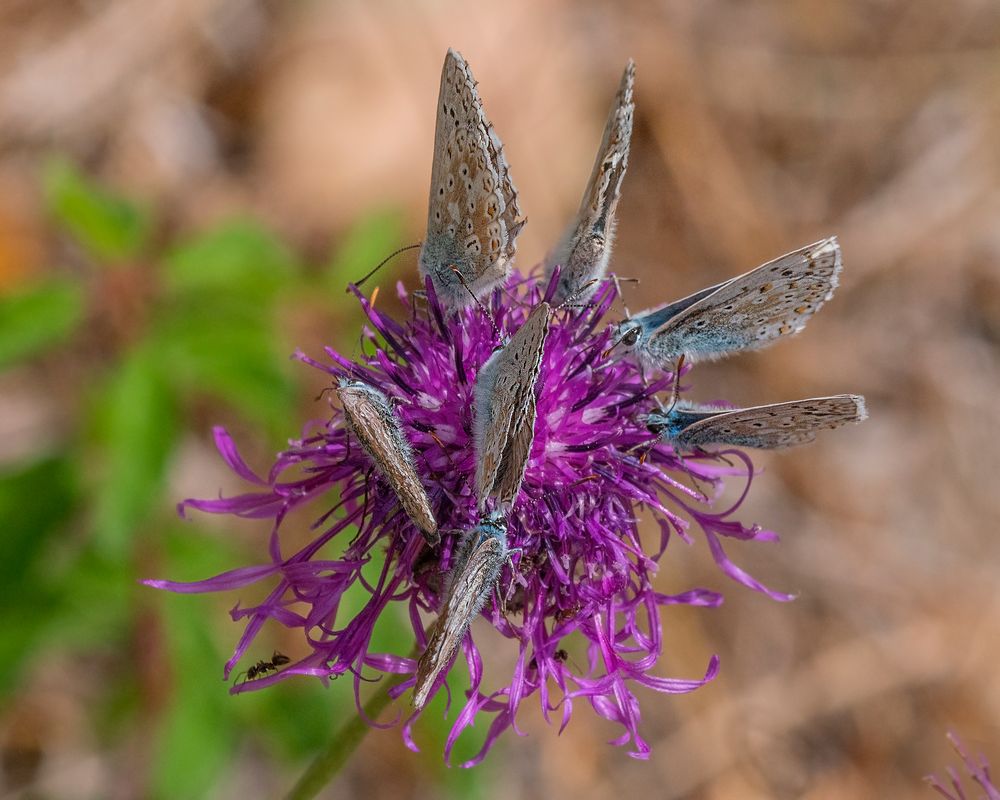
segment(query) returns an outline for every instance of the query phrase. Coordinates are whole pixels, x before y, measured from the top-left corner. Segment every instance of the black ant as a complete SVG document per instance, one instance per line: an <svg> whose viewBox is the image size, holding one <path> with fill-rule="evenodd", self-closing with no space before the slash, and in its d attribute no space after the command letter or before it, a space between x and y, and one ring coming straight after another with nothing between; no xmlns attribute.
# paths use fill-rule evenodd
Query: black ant
<svg viewBox="0 0 1000 800"><path fill-rule="evenodd" d="M290 662L289 657L275 650L270 660L260 660L255 664L251 665L242 675L245 675L245 680L250 681L263 676L272 671L277 671L279 667ZM238 683L240 676L237 676Z"/></svg>
<svg viewBox="0 0 1000 800"><path fill-rule="evenodd" d="M558 649L553 654L553 660L558 663L563 663L567 661L569 657L568 652L564 649ZM533 656L529 663L529 669L533 670L537 669L537 658Z"/></svg>

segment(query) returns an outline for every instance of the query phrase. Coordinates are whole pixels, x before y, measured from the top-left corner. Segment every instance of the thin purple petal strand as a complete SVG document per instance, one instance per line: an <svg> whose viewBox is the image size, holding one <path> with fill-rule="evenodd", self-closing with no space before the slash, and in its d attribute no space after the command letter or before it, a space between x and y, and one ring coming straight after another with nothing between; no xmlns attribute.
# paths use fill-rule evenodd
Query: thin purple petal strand
<svg viewBox="0 0 1000 800"><path fill-rule="evenodd" d="M201 593L225 591L244 587L264 578L274 574L280 570L279 566L272 564L259 566L239 568L222 573L212 578L193 582L180 582L163 580L147 579L139 582L151 587L180 593Z"/></svg>
<svg viewBox="0 0 1000 800"><path fill-rule="evenodd" d="M964 764L966 770L974 782L978 784L985 793L986 800L1000 800L1000 788L994 784L987 759L981 754L974 756L969 752L962 741L954 731L949 731L947 737ZM948 767L946 771L951 785L947 787L937 775L930 775L925 777L925 781L942 796L951 800L966 800L967 796L964 791L959 774L954 768Z"/></svg>

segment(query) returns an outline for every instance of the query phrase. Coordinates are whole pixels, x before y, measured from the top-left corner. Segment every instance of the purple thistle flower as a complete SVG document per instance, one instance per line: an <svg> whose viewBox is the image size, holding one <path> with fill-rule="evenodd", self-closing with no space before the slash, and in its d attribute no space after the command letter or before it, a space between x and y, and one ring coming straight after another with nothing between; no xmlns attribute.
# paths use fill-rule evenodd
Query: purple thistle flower
<svg viewBox="0 0 1000 800"><path fill-rule="evenodd" d="M986 793L982 796L987 800L1000 800L1000 789L993 782L990 775L988 762L982 754L974 758L965 748L956 733L950 731L946 736L964 763L966 769L973 779ZM931 775L924 777L929 785L941 795L949 800L967 800L967 796L963 789L958 772L952 766L945 769L952 785L948 788L937 775Z"/></svg>
<svg viewBox="0 0 1000 800"><path fill-rule="evenodd" d="M472 631L462 645L472 683L444 748L448 759L457 738L482 713L493 718L481 750L465 766L479 763L504 729L515 727L519 706L536 692L546 719L558 713L561 731L570 721L576 700L586 700L599 715L624 729L614 744L631 744L630 756L646 759L650 749L639 733L640 709L632 688L637 684L665 693L690 692L715 678L719 657L712 655L703 676L691 680L655 676L663 648L660 608L677 604L717 607L723 596L700 587L678 595L660 594L652 580L673 536L691 544L693 531L700 531L720 569L734 580L779 600L791 599L762 585L728 559L723 540L775 540L777 534L732 520L751 483L754 468L745 453L734 449L679 458L668 444L654 441L643 420L655 393L673 386L670 374L647 383L633 363L604 357L612 335L601 323L616 298L612 284L604 282L587 308L556 311L546 345L540 377L534 442L522 489L507 521L513 564L502 569L498 590L506 603L487 602L482 613L519 652L512 676L486 675ZM230 590L266 580L275 584L263 603L231 611L234 620L246 619L246 628L224 671L227 679L268 619L301 630L313 652L283 671L232 687L233 693L260 689L297 674L331 678L351 673L360 712L360 684L374 673L414 674L417 660L404 654L371 652L372 627L388 605L405 604L418 647L427 645L426 626L436 613L461 535L479 520L474 496L473 389L476 374L499 342L483 310L472 306L446 319L428 281L426 302L415 302L398 286L409 317L401 323L377 311L355 290L371 326L364 338L375 353L354 363L329 347L322 362L298 353L298 359L332 376L362 380L394 399L442 533L441 545L431 550L336 409L327 422L311 422L262 478L244 463L228 433L216 427L215 441L228 466L257 488L234 498L184 501L180 508L273 520L267 564L241 568L199 582L146 581L150 586L188 593ZM546 287L535 277L512 277L489 301L496 325L508 336L519 328L535 305L555 291L558 271ZM318 511L313 542L291 554L283 546L282 523L287 513L334 489L340 497L334 506ZM715 498L729 475L745 480L744 492L732 507L716 509ZM353 619L346 619L340 605L346 591L359 583L368 594L367 604ZM638 510L647 508L659 525L658 537L640 536ZM384 564L374 582L361 573L378 549L385 550ZM406 744L416 751L412 735L413 714L402 727ZM320 557L330 542L342 551L338 558ZM398 697L414 684L412 677L393 692Z"/></svg>

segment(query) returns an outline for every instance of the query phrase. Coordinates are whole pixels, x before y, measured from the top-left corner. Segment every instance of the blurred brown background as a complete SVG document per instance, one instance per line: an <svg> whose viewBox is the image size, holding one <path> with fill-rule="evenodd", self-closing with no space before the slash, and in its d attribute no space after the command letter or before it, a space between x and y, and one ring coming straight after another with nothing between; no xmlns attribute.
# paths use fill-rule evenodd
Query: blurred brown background
<svg viewBox="0 0 1000 800"><path fill-rule="evenodd" d="M0 7L0 290L46 270L59 246L41 211L38 162L51 151L67 154L89 174L156 207L170 230L189 230L235 214L251 213L273 227L306 259L319 255L357 220L389 206L405 208L409 240L419 240L424 217L439 70L447 46L459 48L475 70L488 113L502 136L529 222L518 244L522 269L541 259L577 205L624 61L637 61L637 115L613 267L644 282L628 291L633 309L677 297L829 234L839 235L846 267L835 299L799 338L765 352L694 370L692 397L749 404L848 391L866 394L872 419L803 450L757 460L765 469L742 516L782 532L781 544L729 548L736 561L777 589L798 592L797 602L780 605L722 579L704 546L670 548L661 571L664 590L706 585L726 592L726 604L717 610L667 613L662 674L692 676L718 651L723 669L715 683L685 698L640 693L652 759L641 764L603 742L615 734L581 704L566 734L544 726L533 702L522 720L529 737L508 736L467 784L478 797L836 798L930 797L920 778L953 760L943 734L951 726L1000 765L1000 585L998 574L1000 383L1000 6L992 0L952 2L568 2L257 2L246 0L6 0ZM9 797L125 797L137 789L128 747L106 749L92 730L80 681L102 681L64 661L55 676L28 676L5 703L0 728L7 746L30 729L44 756L26 784L8 778ZM395 730L371 732L328 797L440 797L440 752L408 753ZM57 374L5 377L0 459L11 461L58 425L73 397L59 395ZM245 750L219 781L211 797L268 796L283 788L302 764L258 759ZM172 500L232 482L208 448L210 419L173 473ZM335 334L292 321L298 344L312 351ZM395 273L414 286L415 258L399 259ZM230 645L238 630L220 619L221 641ZM289 412L288 436L305 415Z"/></svg>

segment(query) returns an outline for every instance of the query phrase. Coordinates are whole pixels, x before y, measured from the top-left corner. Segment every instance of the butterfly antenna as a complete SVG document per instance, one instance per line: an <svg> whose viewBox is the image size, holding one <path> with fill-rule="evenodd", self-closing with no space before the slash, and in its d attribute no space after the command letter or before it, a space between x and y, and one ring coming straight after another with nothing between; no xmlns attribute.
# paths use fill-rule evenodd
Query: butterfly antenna
<svg viewBox="0 0 1000 800"><path fill-rule="evenodd" d="M622 303L626 319L630 319L631 315L624 298L624 295L621 286L621 282L624 281L638 283L640 279L634 278L622 278L612 272L611 278L616 288L617 294Z"/></svg>
<svg viewBox="0 0 1000 800"><path fill-rule="evenodd" d="M460 271L453 265L448 266L455 275L464 289L466 290L475 303L488 319L499 342L503 342L503 336L498 327L491 313L486 307L472 291Z"/></svg>
<svg viewBox="0 0 1000 800"><path fill-rule="evenodd" d="M417 248L422 246L422 242L413 244L402 247L396 250L383 259L380 263L359 280L352 285L360 287L371 277L389 261L397 255L408 250ZM346 291L350 292L350 287Z"/></svg>
<svg viewBox="0 0 1000 800"><path fill-rule="evenodd" d="M593 307L594 303L587 303L573 304L572 301L593 285L599 283L598 279L591 279L585 283L572 293L561 303L552 310L557 311L566 308L582 308Z"/></svg>
<svg viewBox="0 0 1000 800"><path fill-rule="evenodd" d="M331 385L325 388L314 398L314 403L324 398L327 393L333 392L337 387Z"/></svg>

